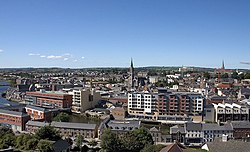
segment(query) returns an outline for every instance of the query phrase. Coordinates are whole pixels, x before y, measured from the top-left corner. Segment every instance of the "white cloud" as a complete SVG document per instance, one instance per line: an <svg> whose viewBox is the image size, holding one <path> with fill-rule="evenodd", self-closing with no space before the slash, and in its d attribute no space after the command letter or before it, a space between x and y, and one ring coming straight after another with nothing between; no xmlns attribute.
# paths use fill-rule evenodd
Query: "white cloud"
<svg viewBox="0 0 250 152"><path fill-rule="evenodd" d="M69 53L64 53L66 54L62 54L65 56L73 56Z"/></svg>
<svg viewBox="0 0 250 152"><path fill-rule="evenodd" d="M61 56L58 56L50 55L46 57L49 59L63 59L65 57Z"/></svg>
<svg viewBox="0 0 250 152"><path fill-rule="evenodd" d="M64 61L67 61L68 59L69 58L64 58Z"/></svg>
<svg viewBox="0 0 250 152"><path fill-rule="evenodd" d="M44 55L39 56L42 58L43 58L47 57Z"/></svg>
<svg viewBox="0 0 250 152"><path fill-rule="evenodd" d="M0 52L3 52L2 48L1 50L0 48Z"/></svg>
<svg viewBox="0 0 250 152"><path fill-rule="evenodd" d="M32 56L40 56L40 54L36 53L30 53L27 55Z"/></svg>
<svg viewBox="0 0 250 152"><path fill-rule="evenodd" d="M79 60L73 60L73 62L77 62Z"/></svg>
<svg viewBox="0 0 250 152"><path fill-rule="evenodd" d="M83 59L86 58L82 56L81 58Z"/></svg>

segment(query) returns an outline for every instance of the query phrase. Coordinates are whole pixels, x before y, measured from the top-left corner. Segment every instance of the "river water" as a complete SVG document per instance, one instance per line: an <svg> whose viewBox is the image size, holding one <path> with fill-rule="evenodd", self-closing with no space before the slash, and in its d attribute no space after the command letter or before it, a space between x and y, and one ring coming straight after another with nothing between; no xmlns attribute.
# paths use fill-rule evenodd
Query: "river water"
<svg viewBox="0 0 250 152"><path fill-rule="evenodd" d="M9 106L16 105L17 105L17 103L9 101L2 97L2 93L3 93L9 88L11 87L9 86L1 86L2 85L9 85L9 83L7 82L0 82L0 102L0 107L5 107L9 105Z"/></svg>

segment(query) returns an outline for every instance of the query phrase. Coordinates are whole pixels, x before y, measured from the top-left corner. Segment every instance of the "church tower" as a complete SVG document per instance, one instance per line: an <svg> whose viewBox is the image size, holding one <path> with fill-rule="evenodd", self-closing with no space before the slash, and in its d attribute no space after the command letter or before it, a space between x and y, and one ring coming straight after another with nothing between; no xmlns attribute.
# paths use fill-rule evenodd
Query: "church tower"
<svg viewBox="0 0 250 152"><path fill-rule="evenodd" d="M130 73L130 79L129 77L130 81L130 86L132 90L134 87L134 72L133 61L131 57L131 63L129 71Z"/></svg>
<svg viewBox="0 0 250 152"><path fill-rule="evenodd" d="M222 62L222 69L225 70L224 59Z"/></svg>

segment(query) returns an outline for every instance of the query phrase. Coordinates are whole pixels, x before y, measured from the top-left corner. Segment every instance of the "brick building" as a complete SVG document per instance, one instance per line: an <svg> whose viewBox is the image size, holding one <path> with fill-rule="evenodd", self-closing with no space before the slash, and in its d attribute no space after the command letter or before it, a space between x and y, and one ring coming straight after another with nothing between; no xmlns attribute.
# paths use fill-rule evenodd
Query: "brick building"
<svg viewBox="0 0 250 152"><path fill-rule="evenodd" d="M37 120L41 121L50 122L52 121L52 112L45 108L35 106L31 105L27 105L25 108L26 114L27 112L28 116L29 114L32 120Z"/></svg>
<svg viewBox="0 0 250 152"><path fill-rule="evenodd" d="M54 92L41 90L40 92L26 92L26 97L25 102L28 104L38 105L40 106L54 108L71 108L72 104L72 95L66 94L62 92Z"/></svg>
<svg viewBox="0 0 250 152"><path fill-rule="evenodd" d="M30 116L22 112L11 111L7 110L0 109L0 123L3 125L5 125L12 128L15 132L15 130L20 131L26 130L25 129L25 127L26 121L27 123L29 119L30 121Z"/></svg>
<svg viewBox="0 0 250 152"><path fill-rule="evenodd" d="M85 138L93 138L97 137L97 125L95 124L80 123L62 122L57 122L53 121L50 123L34 121L28 121L26 124L26 131L31 132L29 133L34 133L40 128L44 126L48 126L48 125L52 126L59 131L61 136L65 138L69 138L76 139L79 134L83 136Z"/></svg>

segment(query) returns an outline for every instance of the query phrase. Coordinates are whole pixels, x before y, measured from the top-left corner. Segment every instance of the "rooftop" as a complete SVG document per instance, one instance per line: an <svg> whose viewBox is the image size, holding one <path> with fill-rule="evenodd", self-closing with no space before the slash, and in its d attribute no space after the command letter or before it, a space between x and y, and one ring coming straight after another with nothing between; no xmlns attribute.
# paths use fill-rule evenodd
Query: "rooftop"
<svg viewBox="0 0 250 152"><path fill-rule="evenodd" d="M8 110L0 109L0 113L10 115L23 117L26 116L28 116L26 113L13 111Z"/></svg>
<svg viewBox="0 0 250 152"><path fill-rule="evenodd" d="M49 123L44 122L34 121L31 120L27 122L26 125L28 125L40 127L49 126Z"/></svg>
<svg viewBox="0 0 250 152"><path fill-rule="evenodd" d="M187 131L191 130L195 130L200 131L202 130L202 124L200 123L195 123L189 122L185 124L186 129Z"/></svg>
<svg viewBox="0 0 250 152"><path fill-rule="evenodd" d="M123 120L125 121L119 120L110 120L107 124L108 126L114 128L112 129L116 130L114 129L118 127L119 129L117 130L120 130L120 128L125 127L139 128L141 123L141 121L133 120Z"/></svg>
<svg viewBox="0 0 250 152"><path fill-rule="evenodd" d="M232 122L232 127L235 128L250 128L250 122L248 121L232 121L231 124Z"/></svg>
<svg viewBox="0 0 250 152"><path fill-rule="evenodd" d="M27 108L30 108L36 110L45 112L46 110L47 112L46 108L44 108L36 106L30 105L26 105Z"/></svg>
<svg viewBox="0 0 250 152"><path fill-rule="evenodd" d="M51 127L52 126L59 128L63 128L76 129L83 129L92 130L96 128L96 124L79 123L63 122L58 122L52 121L51 123Z"/></svg>

